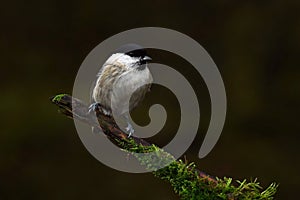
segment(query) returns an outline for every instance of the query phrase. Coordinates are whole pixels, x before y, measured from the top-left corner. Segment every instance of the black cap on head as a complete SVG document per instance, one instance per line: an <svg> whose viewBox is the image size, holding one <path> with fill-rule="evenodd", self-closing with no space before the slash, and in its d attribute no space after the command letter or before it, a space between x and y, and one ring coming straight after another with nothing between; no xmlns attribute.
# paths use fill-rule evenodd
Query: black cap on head
<svg viewBox="0 0 300 200"><path fill-rule="evenodd" d="M143 57L147 56L147 52L146 51L142 46L135 44L127 44L125 45L124 45L117 49L114 53L123 53L130 56L135 57Z"/></svg>

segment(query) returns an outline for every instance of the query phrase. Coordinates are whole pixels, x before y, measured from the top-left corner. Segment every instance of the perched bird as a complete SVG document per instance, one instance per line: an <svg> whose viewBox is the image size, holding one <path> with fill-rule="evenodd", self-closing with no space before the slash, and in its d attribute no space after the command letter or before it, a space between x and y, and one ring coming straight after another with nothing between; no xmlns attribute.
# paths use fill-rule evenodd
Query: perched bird
<svg viewBox="0 0 300 200"><path fill-rule="evenodd" d="M90 105L90 111L95 109L98 103L103 108L106 115L110 115L114 114L114 118L119 117L126 121L127 126L125 128L129 138L133 134L134 130L129 121L129 111L136 107L144 97L149 90L153 79L151 74L147 66L147 63L152 60L147 54L146 50L140 46L135 44L128 44L121 47L110 56L103 65L97 76L97 80L92 92L92 99L94 103Z"/></svg>

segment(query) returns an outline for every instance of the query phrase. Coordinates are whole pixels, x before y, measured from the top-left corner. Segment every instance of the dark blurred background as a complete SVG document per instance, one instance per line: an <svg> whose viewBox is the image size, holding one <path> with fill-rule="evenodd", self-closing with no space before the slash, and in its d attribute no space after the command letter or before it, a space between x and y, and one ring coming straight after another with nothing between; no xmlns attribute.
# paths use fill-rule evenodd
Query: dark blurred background
<svg viewBox="0 0 300 200"><path fill-rule="evenodd" d="M197 155L208 124L210 115L209 100L206 87L200 76L195 75L188 65L181 66L182 73L191 77L191 82L198 92L203 91L203 98L199 99L202 112L199 133L190 149L185 153L188 160L196 163L200 169L218 177L228 176L236 179L253 178L257 177L264 187L274 181L281 184L275 199L297 199L298 195L300 172L299 146L300 82L299 56L300 38L300 2L295 0L235 1L207 1L135 1L18 1L12 0L1 2L0 15L1 28L0 41L1 73L1 95L0 102L1 120L0 143L0 199L150 199L179 199L173 192L169 184L156 178L151 174L130 174L116 171L105 166L90 155L81 142L76 132L73 121L59 114L56 107L49 102L49 97L61 93L71 93L76 74L84 58L94 47L107 38L122 31L143 26L153 26L169 28L182 32L196 40L207 50L218 66L226 87L228 102L228 109L226 123L220 139L211 153L201 161ZM165 144L171 132L165 129L151 140L159 144ZM152 99L160 94L165 88L153 87ZM173 122L168 121L169 130L176 128L176 114ZM136 116L146 112L138 110L133 113L136 120L143 119ZM168 65L181 63L165 59ZM166 100L174 106L178 104L173 99ZM154 52L158 60L163 57ZM167 109L172 113L178 113L173 110Z"/></svg>

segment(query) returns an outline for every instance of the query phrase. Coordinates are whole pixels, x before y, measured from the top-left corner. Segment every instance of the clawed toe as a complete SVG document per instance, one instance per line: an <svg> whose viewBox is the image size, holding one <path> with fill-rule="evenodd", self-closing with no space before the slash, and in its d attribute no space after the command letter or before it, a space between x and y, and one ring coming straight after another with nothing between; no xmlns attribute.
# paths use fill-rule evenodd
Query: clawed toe
<svg viewBox="0 0 300 200"><path fill-rule="evenodd" d="M91 113L96 111L96 109L101 105L98 103L92 103L89 107L88 109L88 113Z"/></svg>
<svg viewBox="0 0 300 200"><path fill-rule="evenodd" d="M134 132L134 130L131 124L129 122L127 126L125 129L128 134L128 138L130 138Z"/></svg>

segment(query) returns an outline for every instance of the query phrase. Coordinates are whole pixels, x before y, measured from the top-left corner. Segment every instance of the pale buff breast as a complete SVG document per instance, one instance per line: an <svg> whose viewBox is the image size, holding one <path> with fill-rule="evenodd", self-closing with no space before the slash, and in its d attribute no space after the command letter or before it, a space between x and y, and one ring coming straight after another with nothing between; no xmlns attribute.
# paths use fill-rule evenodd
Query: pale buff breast
<svg viewBox="0 0 300 200"><path fill-rule="evenodd" d="M134 108L142 101L149 89L153 80L152 76L148 68L146 68L142 70L137 70L135 69L130 71L123 75L122 76L121 78L116 81L112 94L112 100L114 107L113 107L116 112L116 113L121 115L133 109Z"/></svg>
<svg viewBox="0 0 300 200"><path fill-rule="evenodd" d="M121 115L136 107L143 99L145 95L149 89L153 79L149 70L147 67L142 70L133 69L129 70L124 68L121 66L108 67L106 66L101 73L97 81L95 88L93 92L93 97L94 101L99 103L103 105L107 109L111 110L112 105L115 113L116 114ZM113 78L117 76L119 78Z"/></svg>

